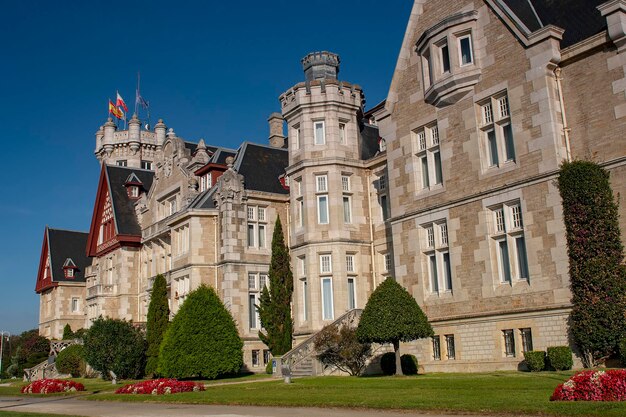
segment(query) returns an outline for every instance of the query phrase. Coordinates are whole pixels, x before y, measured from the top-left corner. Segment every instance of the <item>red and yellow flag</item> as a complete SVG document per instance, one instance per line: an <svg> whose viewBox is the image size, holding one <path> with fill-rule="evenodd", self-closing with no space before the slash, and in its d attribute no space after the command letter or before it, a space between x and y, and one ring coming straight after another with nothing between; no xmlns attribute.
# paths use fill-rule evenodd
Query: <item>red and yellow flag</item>
<svg viewBox="0 0 626 417"><path fill-rule="evenodd" d="M123 119L124 114L122 110L114 105L112 101L110 99L109 102L109 114L115 115L114 116L118 119Z"/></svg>

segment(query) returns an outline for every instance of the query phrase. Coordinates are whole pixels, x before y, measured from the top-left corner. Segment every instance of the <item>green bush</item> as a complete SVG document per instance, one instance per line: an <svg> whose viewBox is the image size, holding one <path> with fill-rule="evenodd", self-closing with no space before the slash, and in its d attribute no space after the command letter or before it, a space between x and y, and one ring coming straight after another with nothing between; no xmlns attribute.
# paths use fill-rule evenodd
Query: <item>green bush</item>
<svg viewBox="0 0 626 417"><path fill-rule="evenodd" d="M547 355L548 361L551 367L558 371L571 369L573 366L572 349L568 346L557 346L553 347L547 347Z"/></svg>
<svg viewBox="0 0 626 417"><path fill-rule="evenodd" d="M270 360L266 366L265 370L266 374L272 375L273 374L273 370L272 361L270 358Z"/></svg>
<svg viewBox="0 0 626 417"><path fill-rule="evenodd" d="M416 375L418 372L418 363L417 359L414 355L410 354L403 354L401 357L401 363L402 371L404 375Z"/></svg>
<svg viewBox="0 0 626 417"><path fill-rule="evenodd" d="M163 275L158 274L155 279L152 289L151 298L148 310L146 328L146 339L147 343L146 358L146 365L145 374L150 377L154 376L157 370L160 347L169 322L169 316L170 312L168 303L167 288L167 282Z"/></svg>
<svg viewBox="0 0 626 417"><path fill-rule="evenodd" d="M335 324L325 326L315 337L314 343L317 354L317 359L327 367L334 367L353 376L357 376L361 374L365 368L368 360L371 355L371 344L359 342L356 333L356 328L345 325L339 326Z"/></svg>
<svg viewBox="0 0 626 417"><path fill-rule="evenodd" d="M380 360L381 369L384 375L392 375L396 373L395 352L388 352L383 354Z"/></svg>
<svg viewBox="0 0 626 417"><path fill-rule="evenodd" d="M75 378L79 377L85 373L84 349L82 345L75 344L67 347L58 354L56 360L56 367L59 372L65 374L71 374L71 376Z"/></svg>
<svg viewBox="0 0 626 417"><path fill-rule="evenodd" d="M525 351L524 354L524 358L529 370L533 372L537 372L541 371L545 369L545 361L546 353L543 351Z"/></svg>
<svg viewBox="0 0 626 417"><path fill-rule="evenodd" d="M166 331L161 348L158 365L158 373L166 377L177 378L187 378L191 377L213 379L224 375L237 373L243 365L243 342L239 336L234 320L213 289L203 285L190 293Z"/></svg>
<svg viewBox="0 0 626 417"><path fill-rule="evenodd" d="M62 340L70 340L74 338L74 333L72 330L70 325L68 324L67 323L64 327L63 333Z"/></svg>
<svg viewBox="0 0 626 417"><path fill-rule="evenodd" d="M101 373L104 379L110 379L109 371L113 371L118 379L135 379L141 377L144 372L146 343L140 331L133 326L131 322L122 320L106 319L100 317L94 321L84 338L84 344L85 360L92 368Z"/></svg>
<svg viewBox="0 0 626 417"><path fill-rule="evenodd" d="M418 363L417 359L414 355L408 354L403 354L401 357L401 361L402 373L405 375L416 375L418 372ZM381 369L384 375L391 375L396 374L396 358L394 352L388 352L383 354L380 361Z"/></svg>
<svg viewBox="0 0 626 417"><path fill-rule="evenodd" d="M625 337L621 340L619 348L620 350L620 356L621 362L623 367L626 367L626 337Z"/></svg>

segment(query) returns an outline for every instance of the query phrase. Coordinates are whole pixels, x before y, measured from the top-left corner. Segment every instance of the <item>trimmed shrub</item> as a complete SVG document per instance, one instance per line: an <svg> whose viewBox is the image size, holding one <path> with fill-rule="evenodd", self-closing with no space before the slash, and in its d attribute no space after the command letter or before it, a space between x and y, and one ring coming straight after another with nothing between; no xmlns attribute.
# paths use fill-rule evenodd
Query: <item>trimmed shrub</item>
<svg viewBox="0 0 626 417"><path fill-rule="evenodd" d="M410 354L403 354L401 357L401 363L402 371L404 375L416 375L418 372L418 363L417 359L414 355Z"/></svg>
<svg viewBox="0 0 626 417"><path fill-rule="evenodd" d="M565 383L558 385L550 399L552 401L626 401L626 370L602 370L598 371L586 371L580 372L571 377Z"/></svg>
<svg viewBox="0 0 626 417"><path fill-rule="evenodd" d="M621 263L623 259L623 247L620 236L618 209L609 180L609 173L596 163L587 161L575 161L562 163L558 184L563 206L563 218L566 229L569 263L570 286L573 306L569 322L572 337L581 354L581 358L586 367L593 367L603 363L605 359L616 353L626 325L624 313L626 309L626 269Z"/></svg>
<svg viewBox="0 0 626 417"><path fill-rule="evenodd" d="M380 363L381 369L384 375L392 375L396 373L396 369L395 354L394 352L387 352L381 356Z"/></svg>
<svg viewBox="0 0 626 417"><path fill-rule="evenodd" d="M379 285L370 297L361 316L357 331L358 340L364 343L392 343L396 357L396 368L401 364L400 343L433 336L434 332L426 316L412 295L390 276ZM397 374L402 375L402 369L395 369Z"/></svg>
<svg viewBox="0 0 626 417"><path fill-rule="evenodd" d="M74 334L69 324L66 324L64 327L62 339L65 340L69 340L74 338Z"/></svg>
<svg viewBox="0 0 626 417"><path fill-rule="evenodd" d="M622 339L620 343L620 355L621 363L623 367L626 367L626 337Z"/></svg>
<svg viewBox="0 0 626 417"><path fill-rule="evenodd" d="M140 331L134 327L130 321L107 319L100 317L93 322L92 326L84 337L84 344L85 360L94 369L100 372L105 380L110 378L109 371L113 371L118 379L137 379L142 375L145 367L145 355L146 343Z"/></svg>
<svg viewBox="0 0 626 417"><path fill-rule="evenodd" d="M317 353L317 358L326 366L333 366L342 371L354 376L360 375L365 368L367 361L371 355L371 344L367 343L360 343L356 335L356 328L350 327L345 325L341 326L331 324L323 328L316 336L314 340L315 349Z"/></svg>
<svg viewBox="0 0 626 417"><path fill-rule="evenodd" d="M84 349L82 345L75 344L67 347L58 354L55 362L57 370L61 373L66 374L71 374L72 377L76 378L81 376L85 372Z"/></svg>
<svg viewBox="0 0 626 417"><path fill-rule="evenodd" d="M547 347L547 356L549 364L551 367L558 371L571 369L573 366L572 349L568 346L557 346L553 347Z"/></svg>
<svg viewBox="0 0 626 417"><path fill-rule="evenodd" d="M152 289L152 293L147 315L146 334L147 345L145 374L149 376L153 376L157 370L159 353L160 347L169 322L169 316L170 312L168 303L167 288L167 283L163 275L158 274L155 279Z"/></svg>
<svg viewBox="0 0 626 417"><path fill-rule="evenodd" d="M525 351L524 354L524 358L527 365L530 371L534 372L538 372L544 370L546 363L545 364L546 353L543 351Z"/></svg>
<svg viewBox="0 0 626 417"><path fill-rule="evenodd" d="M159 356L158 373L166 377L175 378L205 378L214 379L220 376L237 373L243 365L243 344L232 316L224 306L218 296L212 288L203 285L190 293L166 331Z"/></svg>
<svg viewBox="0 0 626 417"><path fill-rule="evenodd" d="M272 361L271 359L266 366L265 370L266 374L272 375L273 374L273 370Z"/></svg>

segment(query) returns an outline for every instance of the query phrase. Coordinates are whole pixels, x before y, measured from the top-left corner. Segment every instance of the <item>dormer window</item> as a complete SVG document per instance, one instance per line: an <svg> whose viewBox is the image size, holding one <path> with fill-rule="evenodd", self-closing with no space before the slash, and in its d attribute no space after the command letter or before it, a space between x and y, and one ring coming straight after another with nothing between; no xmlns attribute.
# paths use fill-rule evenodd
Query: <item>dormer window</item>
<svg viewBox="0 0 626 417"><path fill-rule="evenodd" d="M126 187L128 196L132 199L136 199L140 197L142 183L133 171L128 177L125 182L124 186Z"/></svg>
<svg viewBox="0 0 626 417"><path fill-rule="evenodd" d="M73 279L75 277L75 273L77 269L76 265L71 258L67 258L64 263L63 266L64 274L65 278L69 279Z"/></svg>
<svg viewBox="0 0 626 417"><path fill-rule="evenodd" d="M137 186L131 186L130 189L130 196L133 198L138 198L139 196L139 187Z"/></svg>
<svg viewBox="0 0 626 417"><path fill-rule="evenodd" d="M440 107L455 103L468 94L479 80L481 72L476 63L473 46L472 32L476 29L477 11L461 12L450 16L424 31L416 44L416 50L422 60L422 76L424 88L424 98L427 103Z"/></svg>

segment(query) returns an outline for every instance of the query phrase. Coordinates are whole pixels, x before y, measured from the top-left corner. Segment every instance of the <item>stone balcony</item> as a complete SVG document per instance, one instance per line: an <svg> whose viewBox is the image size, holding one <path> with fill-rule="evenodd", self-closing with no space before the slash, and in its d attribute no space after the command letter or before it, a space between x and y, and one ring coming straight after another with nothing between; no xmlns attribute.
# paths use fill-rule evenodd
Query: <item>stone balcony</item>
<svg viewBox="0 0 626 417"><path fill-rule="evenodd" d="M87 299L93 298L99 296L106 296L115 295L117 292L117 286L113 284L98 284L91 287L87 288Z"/></svg>

